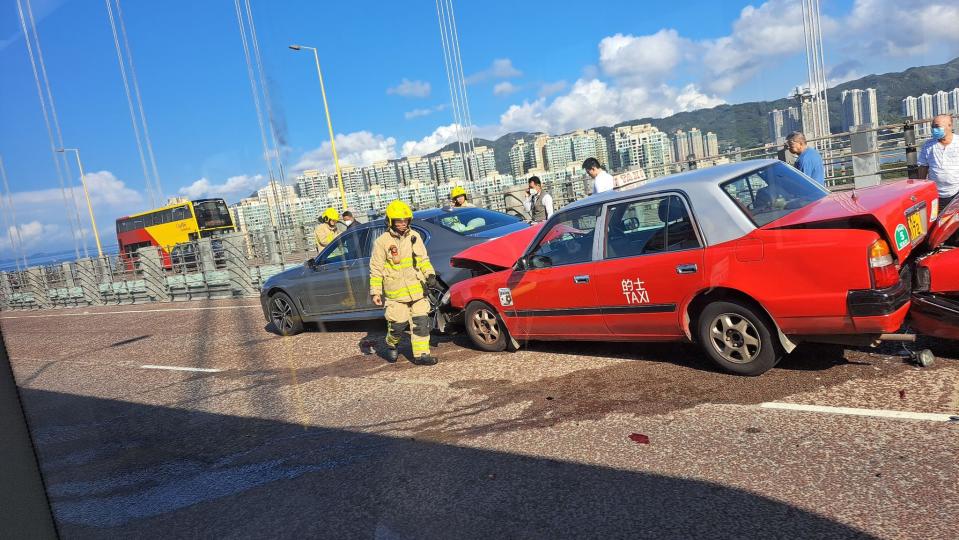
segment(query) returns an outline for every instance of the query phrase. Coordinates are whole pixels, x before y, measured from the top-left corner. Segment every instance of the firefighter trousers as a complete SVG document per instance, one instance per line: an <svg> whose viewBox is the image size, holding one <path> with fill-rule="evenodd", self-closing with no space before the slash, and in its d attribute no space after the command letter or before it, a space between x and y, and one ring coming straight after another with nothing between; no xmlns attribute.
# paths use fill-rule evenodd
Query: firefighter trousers
<svg viewBox="0 0 959 540"><path fill-rule="evenodd" d="M425 297L412 302L404 302L393 300L386 300L385 309L385 316L387 320L387 331L386 342L389 348L397 348L403 334L409 330L412 323L411 338L412 353L414 357L430 354L430 346L429 342L431 326L429 317L430 303Z"/></svg>

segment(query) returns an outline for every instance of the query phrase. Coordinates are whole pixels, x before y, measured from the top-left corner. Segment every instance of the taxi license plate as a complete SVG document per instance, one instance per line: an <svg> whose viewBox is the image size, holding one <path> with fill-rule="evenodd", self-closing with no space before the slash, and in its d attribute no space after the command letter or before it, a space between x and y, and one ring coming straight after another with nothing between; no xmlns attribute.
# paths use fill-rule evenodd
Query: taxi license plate
<svg viewBox="0 0 959 540"><path fill-rule="evenodd" d="M907 224L910 235L910 240L914 242L926 232L924 223L922 217L923 217L921 211L917 210L907 215Z"/></svg>

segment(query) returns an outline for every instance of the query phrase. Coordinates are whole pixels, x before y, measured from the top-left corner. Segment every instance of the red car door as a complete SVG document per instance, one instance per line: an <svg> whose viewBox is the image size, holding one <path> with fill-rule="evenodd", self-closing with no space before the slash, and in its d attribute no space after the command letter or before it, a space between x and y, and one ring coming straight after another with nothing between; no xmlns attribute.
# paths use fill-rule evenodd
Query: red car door
<svg viewBox="0 0 959 540"><path fill-rule="evenodd" d="M562 336L584 338L605 336L609 333L598 305L591 273L594 264L592 260L596 226L602 206L599 204L566 212L550 223L545 233L527 257L527 269L513 271L507 282L513 305L503 308L507 316L515 318L517 332L524 337L545 336Z"/></svg>
<svg viewBox="0 0 959 540"><path fill-rule="evenodd" d="M704 281L704 254L700 237L684 199L678 194L659 194L610 204L607 208L605 226L601 249L603 259L592 265L592 277L599 303L603 308L606 325L613 335L640 337L646 339L672 339L683 335L680 311L686 301L702 288Z"/></svg>

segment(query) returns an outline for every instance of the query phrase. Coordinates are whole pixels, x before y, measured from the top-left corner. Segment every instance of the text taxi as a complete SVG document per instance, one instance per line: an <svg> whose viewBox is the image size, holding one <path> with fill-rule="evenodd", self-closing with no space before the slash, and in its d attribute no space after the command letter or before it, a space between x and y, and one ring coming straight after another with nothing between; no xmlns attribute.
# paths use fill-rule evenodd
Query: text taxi
<svg viewBox="0 0 959 540"><path fill-rule="evenodd" d="M470 339L482 350L496 351L526 340L694 341L721 367L739 374L758 375L771 368L800 341L877 342L901 327L910 306L910 278L905 261L923 240L938 210L936 188L931 182L908 180L849 192L832 194L788 165L771 159L712 167L654 180L639 188L589 197L567 206L542 226L472 247L454 257L451 264L472 270L474 277L454 285L449 292L449 307L460 310Z"/></svg>

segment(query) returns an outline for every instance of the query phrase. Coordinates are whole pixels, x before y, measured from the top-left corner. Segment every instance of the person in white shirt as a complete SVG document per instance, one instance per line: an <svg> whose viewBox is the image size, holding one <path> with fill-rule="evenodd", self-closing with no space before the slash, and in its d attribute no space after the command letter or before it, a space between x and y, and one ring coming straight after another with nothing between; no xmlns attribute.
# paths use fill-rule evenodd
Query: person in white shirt
<svg viewBox="0 0 959 540"><path fill-rule="evenodd" d="M592 157L585 160L583 164L583 168L586 172L593 180L592 195L612 190L615 186L615 182L612 176L603 168L597 159Z"/></svg>
<svg viewBox="0 0 959 540"><path fill-rule="evenodd" d="M939 196L939 205L940 211L959 194L959 143L953 133L952 117L948 115L938 115L933 119L932 136L922 147L918 155L918 178L931 180L936 183Z"/></svg>
<svg viewBox="0 0 959 540"><path fill-rule="evenodd" d="M552 216L554 211L552 198L550 194L543 191L541 179L536 176L532 176L528 182L527 198L524 202L524 206L527 212L531 216L529 222L533 224L544 222Z"/></svg>

